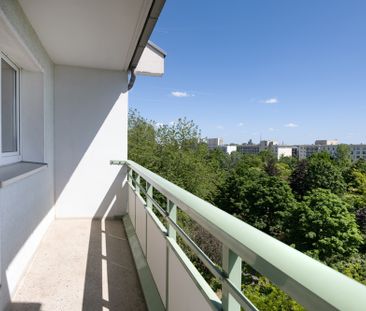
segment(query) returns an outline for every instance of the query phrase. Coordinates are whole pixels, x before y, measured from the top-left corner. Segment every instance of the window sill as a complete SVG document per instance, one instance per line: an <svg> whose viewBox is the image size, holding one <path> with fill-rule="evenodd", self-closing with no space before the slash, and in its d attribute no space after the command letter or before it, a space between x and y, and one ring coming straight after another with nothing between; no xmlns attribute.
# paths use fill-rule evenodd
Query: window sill
<svg viewBox="0 0 366 311"><path fill-rule="evenodd" d="M27 162L23 161L3 166L0 166L0 188L2 188L27 177L32 175L48 167L47 163Z"/></svg>

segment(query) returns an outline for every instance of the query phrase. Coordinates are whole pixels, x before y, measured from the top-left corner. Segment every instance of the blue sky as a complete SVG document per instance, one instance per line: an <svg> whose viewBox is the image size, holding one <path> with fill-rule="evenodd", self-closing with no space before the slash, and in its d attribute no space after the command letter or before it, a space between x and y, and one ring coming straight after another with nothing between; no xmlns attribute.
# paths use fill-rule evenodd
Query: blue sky
<svg viewBox="0 0 366 311"><path fill-rule="evenodd" d="M346 143L366 143L366 0L271 0L181 1L167 0L166 4L151 39L167 52L165 75L161 78L138 76L134 87L130 94L130 107L136 109L145 117L160 123L169 123L181 117L191 119L201 128L203 137L223 137L226 143L234 142L239 143L246 142L251 138L258 142L260 137L290 144L299 143L311 143L316 139L337 139Z"/></svg>

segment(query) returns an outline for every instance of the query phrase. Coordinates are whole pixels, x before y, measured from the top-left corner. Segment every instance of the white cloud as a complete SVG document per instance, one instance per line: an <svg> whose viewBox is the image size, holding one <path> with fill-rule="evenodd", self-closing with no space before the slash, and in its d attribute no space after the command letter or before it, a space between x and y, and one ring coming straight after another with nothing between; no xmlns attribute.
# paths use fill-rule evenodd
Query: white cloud
<svg viewBox="0 0 366 311"><path fill-rule="evenodd" d="M177 97L179 98L192 96L192 95L186 92L180 91L172 91L171 94L172 96Z"/></svg>
<svg viewBox="0 0 366 311"><path fill-rule="evenodd" d="M275 104L279 103L279 100L277 98L273 97L274 98L269 98L262 101L260 102L267 104Z"/></svg>
<svg viewBox="0 0 366 311"><path fill-rule="evenodd" d="M287 123L289 124L285 124L284 126L290 128L294 128L298 127L298 124L292 123Z"/></svg>
<svg viewBox="0 0 366 311"><path fill-rule="evenodd" d="M275 131L275 129L271 127L272 128L267 129L271 132Z"/></svg>
<svg viewBox="0 0 366 311"><path fill-rule="evenodd" d="M225 128L221 125L218 125L216 128L221 130Z"/></svg>
<svg viewBox="0 0 366 311"><path fill-rule="evenodd" d="M241 122L236 125L239 127L243 127L245 125L243 124L245 123Z"/></svg>
<svg viewBox="0 0 366 311"><path fill-rule="evenodd" d="M155 123L155 127L158 128L164 126L164 124L160 122L156 122L158 123Z"/></svg>

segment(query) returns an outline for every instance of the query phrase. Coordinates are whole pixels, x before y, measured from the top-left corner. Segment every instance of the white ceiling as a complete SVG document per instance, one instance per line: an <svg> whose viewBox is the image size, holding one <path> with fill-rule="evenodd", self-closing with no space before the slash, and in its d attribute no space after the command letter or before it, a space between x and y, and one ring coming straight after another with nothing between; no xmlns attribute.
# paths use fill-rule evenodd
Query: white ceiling
<svg viewBox="0 0 366 311"><path fill-rule="evenodd" d="M152 0L18 0L24 11L52 60L57 64L120 70L127 70L151 5Z"/></svg>

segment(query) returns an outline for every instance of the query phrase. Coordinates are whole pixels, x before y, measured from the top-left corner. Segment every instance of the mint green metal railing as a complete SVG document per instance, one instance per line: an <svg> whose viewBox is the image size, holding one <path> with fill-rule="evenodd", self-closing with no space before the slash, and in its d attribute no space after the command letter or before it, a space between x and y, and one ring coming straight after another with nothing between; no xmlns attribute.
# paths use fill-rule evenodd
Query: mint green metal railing
<svg viewBox="0 0 366 311"><path fill-rule="evenodd" d="M258 310L241 292L241 262L245 262L258 272L265 276L302 305L309 310L340 310L353 311L366 310L366 287L359 283L275 239L190 193L134 162L130 161L111 161L111 164L120 165L127 165L129 170L128 178L130 183L135 183L136 191L144 191L149 207L154 206L165 219L168 224L167 238L174 238L177 233L210 271L222 283L223 295L221 305L213 304L212 309L235 310L240 310L240 306L246 310ZM222 269L216 266L210 259L189 237L177 223L176 216L176 210L177 206L216 238L223 244L223 260ZM168 201L167 211L158 204L152 196L153 188L165 196ZM140 176L147 182L147 192L140 184ZM133 178L133 171L137 177Z"/></svg>

